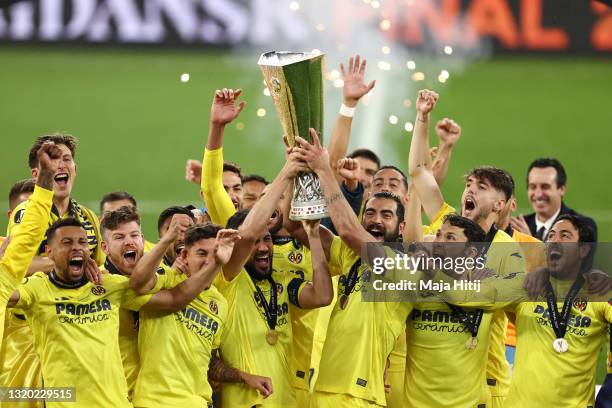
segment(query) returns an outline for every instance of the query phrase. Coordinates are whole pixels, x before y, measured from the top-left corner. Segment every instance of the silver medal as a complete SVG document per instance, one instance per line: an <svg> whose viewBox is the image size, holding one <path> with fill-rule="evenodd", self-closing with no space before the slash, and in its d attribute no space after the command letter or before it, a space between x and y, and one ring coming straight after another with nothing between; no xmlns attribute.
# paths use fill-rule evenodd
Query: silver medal
<svg viewBox="0 0 612 408"><path fill-rule="evenodd" d="M568 351L569 347L568 341L563 338L558 338L553 341L553 349L558 353L564 353Z"/></svg>

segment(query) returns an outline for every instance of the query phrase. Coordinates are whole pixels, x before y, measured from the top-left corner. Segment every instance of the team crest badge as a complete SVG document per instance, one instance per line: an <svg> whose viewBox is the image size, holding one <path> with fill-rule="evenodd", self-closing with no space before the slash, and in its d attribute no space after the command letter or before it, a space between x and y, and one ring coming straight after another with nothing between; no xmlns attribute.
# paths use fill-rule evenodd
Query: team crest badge
<svg viewBox="0 0 612 408"><path fill-rule="evenodd" d="M303 258L303 257L302 253L298 252L291 251L288 255L288 260L293 263L295 264L299 264L302 262Z"/></svg>
<svg viewBox="0 0 612 408"><path fill-rule="evenodd" d="M93 295L100 296L104 295L106 292L105 288L102 286L95 286L91 288L91 292Z"/></svg>
<svg viewBox="0 0 612 408"><path fill-rule="evenodd" d="M584 312L586 308L588 303L588 299L585 297L580 296L576 298L573 303L572 306L577 309L581 312Z"/></svg>
<svg viewBox="0 0 612 408"><path fill-rule="evenodd" d="M283 293L283 285L279 283L276 284L277 294L279 295Z"/></svg>
<svg viewBox="0 0 612 408"><path fill-rule="evenodd" d="M213 314L217 315L218 313L218 307L217 303L213 300L212 299L209 303L209 309Z"/></svg>

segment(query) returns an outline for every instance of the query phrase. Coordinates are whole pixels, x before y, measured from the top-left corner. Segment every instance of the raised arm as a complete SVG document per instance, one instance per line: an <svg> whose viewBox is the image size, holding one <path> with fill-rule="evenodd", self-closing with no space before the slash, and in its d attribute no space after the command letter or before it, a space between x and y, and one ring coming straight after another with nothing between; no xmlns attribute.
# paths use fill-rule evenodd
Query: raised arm
<svg viewBox="0 0 612 408"><path fill-rule="evenodd" d="M161 262L166 251L176 240L180 234L184 234L191 224L191 220L186 214L175 214L172 218L168 229L155 246L150 251L145 253L139 261L130 277L129 283L132 290L139 294L143 294L148 292L155 286L156 280L156 272Z"/></svg>
<svg viewBox="0 0 612 408"><path fill-rule="evenodd" d="M53 142L45 142L38 151L37 155L41 168L33 194L30 196L23 219L18 229L14 230L0 263L0 283L12 286L5 291L9 293L23 279L34 256L38 250L49 224L53 195L53 178L58 168L61 151Z"/></svg>
<svg viewBox="0 0 612 408"><path fill-rule="evenodd" d="M174 312L183 308L199 295L203 291L210 287L219 269L229 261L235 244L240 238L237 230L221 229L217 234L214 246L214 256L211 262L205 265L198 271L182 282L173 288L168 290L163 290L153 295L150 300L143 308L147 310L157 310L169 312Z"/></svg>
<svg viewBox="0 0 612 408"><path fill-rule="evenodd" d="M333 168L335 168L339 160L346 156L349 142L354 110L362 97L372 90L375 85L376 81L365 84L364 77L367 62L364 58L361 62L360 55L355 55L357 56L349 58L348 69L341 63L340 66L343 82L343 107L337 117L328 146L330 162ZM341 178L338 174L337 181L342 182Z"/></svg>
<svg viewBox="0 0 612 408"><path fill-rule="evenodd" d="M412 180L412 184L417 191L422 201L426 213L429 219L433 220L444 203L442 194L431 169L431 156L429 152L429 137L428 133L429 123L429 115L437 101L438 96L435 92L427 90L421 90L418 94L416 105L417 113L409 154L409 174Z"/></svg>
<svg viewBox="0 0 612 408"><path fill-rule="evenodd" d="M300 292L298 301L301 308L306 309L310 309L325 306L330 304L333 298L333 288L327 260L322 246L319 225L319 221L302 221L303 228L308 236L309 245L311 253L313 275L312 282L306 285Z"/></svg>
<svg viewBox="0 0 612 408"><path fill-rule="evenodd" d="M404 219L405 223L402 235L403 243L407 245L417 242L423 242L423 232L421 214L421 201L413 185L411 185L404 201L405 210Z"/></svg>
<svg viewBox="0 0 612 408"><path fill-rule="evenodd" d="M237 98L242 94L240 89L234 90L225 88L215 92L212 103L208 138L202 163L201 189L211 220L215 223L225 226L228 220L235 212L235 208L223 185L222 179L223 171L223 137L225 126L239 116L246 103L243 101L237 104Z"/></svg>
<svg viewBox="0 0 612 408"><path fill-rule="evenodd" d="M460 137L460 128L457 126L449 126L449 119L443 119L437 123L435 130L439 140L439 145L436 157L432 165L432 170L437 183L441 187L447 175L453 148Z"/></svg>
<svg viewBox="0 0 612 408"><path fill-rule="evenodd" d="M329 214L339 235L350 248L357 253L361 253L361 247L363 243L376 241L363 227L360 223L355 214L344 197L335 178L334 173L329 163L329 156L327 150L323 149L315 130L311 128L311 136L313 140L313 144L308 143L306 140L300 137L296 138L300 146L294 149L300 159L308 163L309 167L316 173L320 180L324 194Z"/></svg>
<svg viewBox="0 0 612 408"><path fill-rule="evenodd" d="M238 275L248 259L256 241L261 238L267 233L269 220L277 206L278 203L287 187L299 172L309 170L305 164L299 161L296 154L290 153L283 168L271 184L266 194L261 198L257 202L250 211L243 223L239 228L239 234L242 239L238 242L230 260L223 268L223 273L226 280L231 281Z"/></svg>

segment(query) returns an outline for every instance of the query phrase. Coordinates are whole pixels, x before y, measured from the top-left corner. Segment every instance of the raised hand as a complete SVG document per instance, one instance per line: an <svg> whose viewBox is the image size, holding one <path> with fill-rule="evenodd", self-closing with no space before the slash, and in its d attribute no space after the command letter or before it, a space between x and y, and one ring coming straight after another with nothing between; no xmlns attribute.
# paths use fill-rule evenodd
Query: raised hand
<svg viewBox="0 0 612 408"><path fill-rule="evenodd" d="M223 126L233 121L241 112L246 104L245 100L237 104L236 101L242 91L241 89L234 90L232 89L224 88L221 90L216 90L215 93L211 109L211 115L210 120L211 124L219 125Z"/></svg>
<svg viewBox="0 0 612 408"><path fill-rule="evenodd" d="M436 104L439 96L436 92L429 90L425 89L419 91L417 96L416 107L417 111L423 114L428 114L432 111Z"/></svg>
<svg viewBox="0 0 612 408"><path fill-rule="evenodd" d="M288 149L287 160L284 167L282 171L287 179L293 179L301 172L308 172L309 170L308 166L294 150L295 149Z"/></svg>
<svg viewBox="0 0 612 408"><path fill-rule="evenodd" d="M37 185L51 191L53 188L53 178L58 169L61 156L61 149L53 142L49 141L42 144L42 145L37 152L37 158L40 165L40 172L37 179Z"/></svg>
<svg viewBox="0 0 612 408"><path fill-rule="evenodd" d="M172 218L166 234L163 236L168 239L172 242L176 241L180 235L184 234L191 225L193 225L193 221L188 215L184 214L175 214Z"/></svg>
<svg viewBox="0 0 612 408"><path fill-rule="evenodd" d="M217 232L214 250L216 262L220 265L224 265L230 260L233 250L235 243L241 239L237 230L229 229L223 229Z"/></svg>
<svg viewBox="0 0 612 408"><path fill-rule="evenodd" d="M319 230L320 220L303 220L301 221L303 228L309 237L314 236L318 236L319 232Z"/></svg>
<svg viewBox="0 0 612 408"><path fill-rule="evenodd" d="M201 182L202 166L202 162L195 160L187 160L185 168L185 178L186 180L199 185Z"/></svg>
<svg viewBox="0 0 612 408"><path fill-rule="evenodd" d="M317 133L315 129L310 128L310 132L313 142L312 144L300 137L296 137L296 141L299 147L293 148L293 153L297 154L299 159L307 163L310 168L315 172L323 170L330 167L329 162L329 155L326 149L323 148Z"/></svg>
<svg viewBox="0 0 612 408"><path fill-rule="evenodd" d="M101 285L102 281L102 275L100 270L96 262L90 258L86 258L85 272L88 280L96 285Z"/></svg>
<svg viewBox="0 0 612 408"><path fill-rule="evenodd" d="M441 143L453 146L457 142L460 137L461 133L461 129L459 125L453 120L448 118L444 118L437 123L435 129L438 137Z"/></svg>
<svg viewBox="0 0 612 408"><path fill-rule="evenodd" d="M347 71L341 62L340 68L343 78L344 85L343 90L344 104L350 107L354 107L360 99L374 88L376 81L374 80L368 84L365 84L364 80L364 76L367 62L366 59L360 60L360 55L355 55L357 56L349 58L348 69Z"/></svg>
<svg viewBox="0 0 612 408"><path fill-rule="evenodd" d="M521 214L517 217L511 217L510 220L510 224L514 230L516 230L520 232L528 235L532 235L528 225L523 215Z"/></svg>
<svg viewBox="0 0 612 408"><path fill-rule="evenodd" d="M348 158L343 158L338 161L336 169L339 175L345 180L347 185L354 188L357 185L360 171L360 167L359 163L356 159Z"/></svg>

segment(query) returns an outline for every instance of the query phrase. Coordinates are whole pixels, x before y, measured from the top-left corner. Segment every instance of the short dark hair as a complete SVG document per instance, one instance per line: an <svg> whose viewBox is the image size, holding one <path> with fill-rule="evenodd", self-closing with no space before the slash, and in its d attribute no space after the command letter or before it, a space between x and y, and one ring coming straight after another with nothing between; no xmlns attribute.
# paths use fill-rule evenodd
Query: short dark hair
<svg viewBox="0 0 612 408"><path fill-rule="evenodd" d="M231 172L236 174L242 181L242 175L240 166L235 163L226 161L223 165L223 172Z"/></svg>
<svg viewBox="0 0 612 408"><path fill-rule="evenodd" d="M564 220L568 221L577 229L579 236L579 242L596 242L595 232L585 217L579 215L571 214L561 214L556 220L554 224Z"/></svg>
<svg viewBox="0 0 612 408"><path fill-rule="evenodd" d="M184 243L186 248L193 246L197 242L201 240L206 239L216 238L217 234L222 228L221 226L211 223L207 223L200 225L195 225L189 228L185 233L185 239Z"/></svg>
<svg viewBox="0 0 612 408"><path fill-rule="evenodd" d="M140 218L138 212L134 208L123 206L118 209L114 211L105 212L100 221L100 226L103 235L107 230L115 230L121 225L131 222L136 222L139 226L141 223Z"/></svg>
<svg viewBox="0 0 612 408"><path fill-rule="evenodd" d="M45 142L53 142L57 145L65 145L70 151L74 160L75 157L77 144L78 144L78 140L73 136L69 134L59 133L53 133L55 134L46 135L38 137L32 146L29 153L28 162L30 169L37 168L38 164L37 152Z"/></svg>
<svg viewBox="0 0 612 408"><path fill-rule="evenodd" d="M158 219L157 227L159 235L161 228L168 218L172 218L176 214L183 214L188 215L195 223L195 218L192 212L188 209L184 207L178 206L169 207L162 211Z"/></svg>
<svg viewBox="0 0 612 408"><path fill-rule="evenodd" d="M505 170L491 166L480 166L469 171L465 176L466 182L469 177L473 177L479 180L483 180L487 181L497 190L503 193L507 201L514 195L515 182L511 174Z"/></svg>
<svg viewBox="0 0 612 408"><path fill-rule="evenodd" d="M252 175L247 175L242 178L242 184L247 184L245 183L250 182L254 181L262 183L266 185L271 184L264 177L256 174L250 174Z"/></svg>
<svg viewBox="0 0 612 408"><path fill-rule="evenodd" d="M566 185L567 180L567 176L564 168L562 164L555 158L538 158L531 163L528 168L527 175L527 186L529 183L529 175L530 171L534 168L540 168L553 167L556 171L556 183L558 188Z"/></svg>
<svg viewBox="0 0 612 408"><path fill-rule="evenodd" d="M379 157L371 150L364 148L359 148L350 153L347 157L349 158L353 158L354 159L360 157L370 160L376 163L378 170L381 166L381 162Z"/></svg>
<svg viewBox="0 0 612 408"><path fill-rule="evenodd" d="M100 214L102 211L104 204L111 202L123 200L127 200L131 202L137 208L137 203L135 198L127 192L123 191L115 191L106 194L102 198L100 202Z"/></svg>
<svg viewBox="0 0 612 408"><path fill-rule="evenodd" d="M79 227L86 231L83 225L80 221L73 217L66 217L66 218L55 220L47 230L46 234L47 242L51 242L55 235L57 230L64 227Z"/></svg>
<svg viewBox="0 0 612 408"><path fill-rule="evenodd" d="M228 220L226 224L226 228L230 229L234 229L236 230L242 225L244 221L247 217L250 211L250 209L241 209L231 216Z"/></svg>
<svg viewBox="0 0 612 408"><path fill-rule="evenodd" d="M385 165L380 167L379 168L377 172L377 173L383 170L387 169L391 169L397 171L402 177L401 181L407 191L408 185L407 178L404 172L399 168L393 165Z"/></svg>
<svg viewBox="0 0 612 408"><path fill-rule="evenodd" d="M582 261L580 267L581 274L591 270L593 266L595 254L597 247L596 243L597 241L595 233L593 229L585 217L574 214L564 214L559 216L553 225L565 220L570 222L578 231L579 239L579 243L589 246L589 252L586 257Z"/></svg>
<svg viewBox="0 0 612 408"><path fill-rule="evenodd" d="M20 195L27 193L33 193L35 187L35 183L33 179L24 179L26 180L21 180L15 183L11 188L9 192L9 209L14 209L18 204L16 202Z"/></svg>
<svg viewBox="0 0 612 408"><path fill-rule="evenodd" d="M485 241L486 237L486 233L477 223L470 219L456 214L449 214L445 217L444 221L455 227L461 228L466 236L469 242L480 243Z"/></svg>
<svg viewBox="0 0 612 408"><path fill-rule="evenodd" d="M391 200L395 201L396 205L396 214L398 218L398 223L404 222L404 217L405 209L403 204L398 196L390 192L383 191L385 192L379 192L374 194L366 201L365 208L366 209L369 202L373 199L384 199Z"/></svg>

